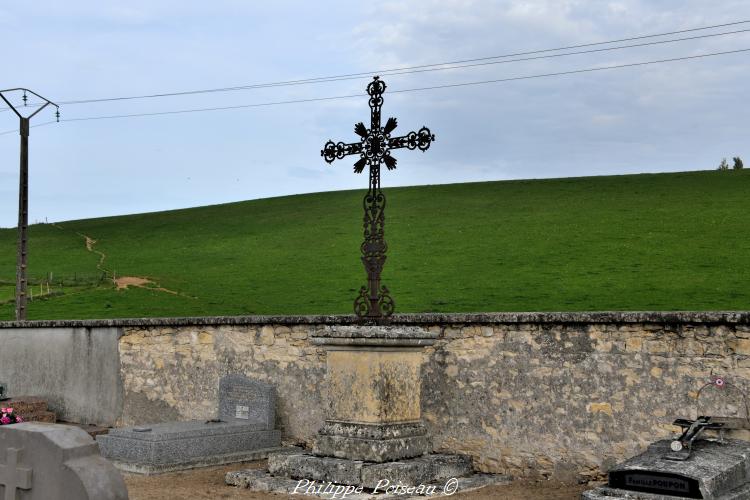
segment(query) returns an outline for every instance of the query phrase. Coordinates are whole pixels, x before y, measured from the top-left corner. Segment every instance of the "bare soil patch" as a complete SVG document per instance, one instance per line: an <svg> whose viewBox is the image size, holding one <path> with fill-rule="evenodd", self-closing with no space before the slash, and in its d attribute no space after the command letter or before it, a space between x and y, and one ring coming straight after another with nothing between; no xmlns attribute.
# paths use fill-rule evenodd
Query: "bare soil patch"
<svg viewBox="0 0 750 500"><path fill-rule="evenodd" d="M145 287L150 284L153 284L153 282L147 278L126 276L127 277L120 277L113 280L118 289L125 289L130 286L141 287Z"/></svg>
<svg viewBox="0 0 750 500"><path fill-rule="evenodd" d="M118 290L127 288L131 286L162 292L169 293L175 295L180 295L178 292L157 286L155 282L143 277L126 276L113 279L113 280Z"/></svg>
<svg viewBox="0 0 750 500"><path fill-rule="evenodd" d="M265 468L265 460L242 464L236 464L151 476L143 476L131 474L124 474L129 493L130 500L181 500L185 499L198 500L271 500L291 498L301 500L307 497L299 495L283 495L254 492L226 485L224 479L226 473L245 468ZM461 500L578 500L582 491L591 487L583 485L566 485L550 481L524 482L520 481L505 485L493 486L466 493L459 492L449 498Z"/></svg>

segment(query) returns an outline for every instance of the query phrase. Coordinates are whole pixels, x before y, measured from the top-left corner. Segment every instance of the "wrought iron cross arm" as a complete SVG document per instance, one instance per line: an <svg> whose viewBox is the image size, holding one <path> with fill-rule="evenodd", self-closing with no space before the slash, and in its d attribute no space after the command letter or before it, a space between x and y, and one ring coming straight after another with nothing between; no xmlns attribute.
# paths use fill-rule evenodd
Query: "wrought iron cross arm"
<svg viewBox="0 0 750 500"><path fill-rule="evenodd" d="M362 150L362 146L361 142L347 144L342 142L334 143L333 141L329 140L321 151L321 156L323 156L325 161L330 164L336 159L342 159L346 156L354 154L361 154Z"/></svg>
<svg viewBox="0 0 750 500"><path fill-rule="evenodd" d="M389 149L393 149L406 148L411 150L418 149L424 152L428 149L433 141L435 141L435 135L430 132L429 128L423 127L417 132L412 131L403 136L390 138L388 144Z"/></svg>

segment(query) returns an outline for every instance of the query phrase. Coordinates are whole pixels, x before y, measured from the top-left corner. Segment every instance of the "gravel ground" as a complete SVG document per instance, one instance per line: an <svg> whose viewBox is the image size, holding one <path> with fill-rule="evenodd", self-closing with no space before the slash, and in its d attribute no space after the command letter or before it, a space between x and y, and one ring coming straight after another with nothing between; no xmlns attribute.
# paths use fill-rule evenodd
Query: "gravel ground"
<svg viewBox="0 0 750 500"><path fill-rule="evenodd" d="M151 476L143 476L131 474L123 474L129 491L130 500L251 500L278 500L287 498L304 499L301 495L290 496L254 492L225 485L224 478L226 472L249 468L261 468L265 466L265 461L258 461L250 463L238 464ZM564 485L548 481L542 482L515 482L506 485L486 487L480 490L464 493L459 492L452 496L453 499L468 500L578 500L582 491L589 487Z"/></svg>

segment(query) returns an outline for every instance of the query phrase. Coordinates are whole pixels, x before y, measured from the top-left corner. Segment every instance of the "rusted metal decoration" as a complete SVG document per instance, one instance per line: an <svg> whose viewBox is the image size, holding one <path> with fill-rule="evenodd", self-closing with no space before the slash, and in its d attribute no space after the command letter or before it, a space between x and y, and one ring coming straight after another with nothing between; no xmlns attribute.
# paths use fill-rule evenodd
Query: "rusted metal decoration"
<svg viewBox="0 0 750 500"><path fill-rule="evenodd" d="M362 138L359 142L349 143L328 141L321 152L326 162L330 164L336 159L341 159L349 155L360 155L360 159L354 164L354 173L360 173L369 165L369 189L363 200L364 212L364 240L361 246L361 258L367 274L367 286L362 286L354 303L355 314L361 318L375 320L390 316L394 310L394 302L387 287L381 284L381 272L386 259L387 245L384 238L384 212L386 201L380 184L380 169L383 162L390 171L396 168L397 160L390 154L392 150L403 148L427 151L435 137L426 126L416 132L412 131L403 136L392 137L391 133L397 126L396 118L389 118L384 126L381 126L381 110L386 84L376 76L367 86L371 111L371 125L369 129L361 122L355 125L354 132Z"/></svg>

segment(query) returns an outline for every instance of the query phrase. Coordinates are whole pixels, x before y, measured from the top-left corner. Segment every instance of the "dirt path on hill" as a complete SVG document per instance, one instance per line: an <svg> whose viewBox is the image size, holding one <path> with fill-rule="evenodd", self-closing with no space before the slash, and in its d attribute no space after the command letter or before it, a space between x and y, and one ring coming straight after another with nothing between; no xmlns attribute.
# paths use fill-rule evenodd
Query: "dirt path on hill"
<svg viewBox="0 0 750 500"><path fill-rule="evenodd" d="M131 276L116 277L114 272L104 267L104 263L107 257L105 253L95 248L97 241L89 236L79 232L74 233L84 239L86 250L99 256L98 262L96 266L97 270L104 272L108 276L112 276L112 280L118 290L126 289L131 286L155 291L163 292L171 294L185 296L178 292L161 287L157 283L150 279L145 277ZM63 227L55 223L51 223L51 225L65 231Z"/></svg>
<svg viewBox="0 0 750 500"><path fill-rule="evenodd" d="M104 253L95 249L94 245L98 242L88 236L81 233L75 233L84 238L85 242L86 249L90 252L99 255L99 260L97 264L97 269L101 271L108 272L103 266L106 256Z"/></svg>
<svg viewBox="0 0 750 500"><path fill-rule="evenodd" d="M229 500L271 500L288 499L303 500L307 498L313 500L317 498L301 495L285 495L253 492L246 489L226 485L223 480L227 472L251 468L265 468L265 460L241 464L236 464L149 476L123 473L128 488L130 500L214 500L218 499ZM506 485L492 486L465 493L458 492L450 497L437 496L424 498L448 498L460 500L579 500L582 491L591 488L583 485L566 485L550 481L530 482L516 481Z"/></svg>

